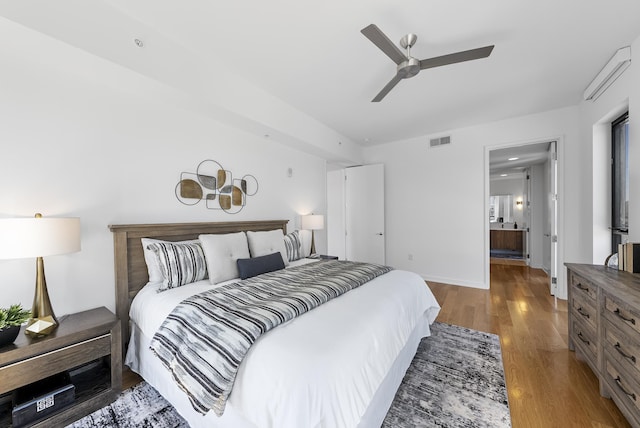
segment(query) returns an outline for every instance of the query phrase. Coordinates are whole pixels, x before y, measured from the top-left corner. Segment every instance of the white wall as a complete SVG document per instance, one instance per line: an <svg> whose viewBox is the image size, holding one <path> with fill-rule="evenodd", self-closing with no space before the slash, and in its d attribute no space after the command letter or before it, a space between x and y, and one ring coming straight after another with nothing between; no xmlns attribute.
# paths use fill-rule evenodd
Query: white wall
<svg viewBox="0 0 640 428"><path fill-rule="evenodd" d="M584 246L590 250L588 263L602 264L611 251L610 230L611 201L610 196L611 177L610 160L610 123L626 111L630 111L630 134L629 165L630 169L629 240L640 241L640 142L635 131L640 128L640 67L633 60L628 69L595 101L584 101L580 103L580 138L585 141L585 150L579 154L583 163L591 167L585 169L584 180L580 183L576 183L576 188L589 203L583 215L586 222L590 225L578 239L576 244ZM632 45L632 52L640 52L640 37Z"/></svg>
<svg viewBox="0 0 640 428"><path fill-rule="evenodd" d="M113 242L108 224L136 223L289 219L289 230L299 228L299 214L325 213L326 163L323 159L216 121L196 100L178 96L172 90L131 72L91 58L81 51L59 47L60 58L46 50L53 46L44 44L41 51L0 51L0 142L2 149L0 160L0 178L1 188L0 217L27 217L39 212L46 216L76 216L81 218L82 250L78 253L45 258L46 277L53 306L58 315L104 305L114 310ZM194 172L199 162L206 159L214 159L238 176L252 173L259 181L259 192L248 200L247 205L237 216L206 209L204 205L186 206L176 200L174 190L182 171ZM34 291L35 260L0 260L0 308L19 302L30 309ZM316 235L318 251L326 251L326 235L320 231ZM101 79L95 81L89 65L96 67ZM79 70L73 73L60 57ZM292 167L293 175L288 178L287 169Z"/></svg>
<svg viewBox="0 0 640 428"><path fill-rule="evenodd" d="M633 63L598 100L579 102L575 106L442 133L452 137L452 145L428 149L429 138L442 135L429 135L370 148L365 153L366 162L384 162L387 173L386 193L388 263L397 267L413 270L429 280L487 288L489 278L485 250L488 237L484 223L484 192L488 182L484 167L488 150L509 145L558 138L559 164L559 275L558 297L566 297L566 272L564 262L601 263L608 250L607 228L609 219L602 209L607 206L606 184L601 183L606 174L602 136L603 132L598 126L611 120L628 106L630 113L630 240L640 242L640 145L635 131L640 127L640 99L640 67ZM632 52L640 52L640 37L632 45ZM412 263L406 259L409 252L415 254Z"/></svg>
<svg viewBox="0 0 640 428"><path fill-rule="evenodd" d="M489 179L485 172L488 168L488 150L521 143L536 142L558 138L560 142L560 159L566 158L559 172L561 186L564 176L580 177L584 168L576 159L582 143L578 137L578 107L572 107L471 127L452 130L442 135L451 135L452 145L428 148L429 135L370 148L364 152L368 163L380 162L385 164L387 263L396 267L416 271L428 280L484 288L488 288L488 225L485 197L488 193ZM570 223L579 225L581 201L572 193L563 189L560 194L559 208L561 215L566 208L566 218L572 218ZM566 258L585 261L589 256L581 253L581 249L571 247L571 252L565 255L560 236L560 267ZM560 235L568 229L572 232L566 240L570 241L580 230L560 224ZM408 260L408 252L413 254L413 261Z"/></svg>

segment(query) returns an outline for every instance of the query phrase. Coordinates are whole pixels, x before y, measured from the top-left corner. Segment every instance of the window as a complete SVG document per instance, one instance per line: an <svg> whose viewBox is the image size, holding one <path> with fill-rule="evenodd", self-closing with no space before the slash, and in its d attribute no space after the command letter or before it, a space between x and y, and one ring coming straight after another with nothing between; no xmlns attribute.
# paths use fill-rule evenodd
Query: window
<svg viewBox="0 0 640 428"><path fill-rule="evenodd" d="M629 127L629 117L627 112L612 123L612 146L611 150L612 160L612 214L611 218L612 242L612 253L618 251L618 244L622 243L622 238L627 235L628 231L629 173L628 165Z"/></svg>

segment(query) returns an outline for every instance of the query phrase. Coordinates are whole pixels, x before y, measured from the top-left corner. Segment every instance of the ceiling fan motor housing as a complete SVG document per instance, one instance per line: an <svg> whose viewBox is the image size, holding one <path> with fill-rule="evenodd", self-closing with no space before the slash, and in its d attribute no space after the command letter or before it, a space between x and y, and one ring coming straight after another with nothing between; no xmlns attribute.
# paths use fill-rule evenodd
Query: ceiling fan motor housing
<svg viewBox="0 0 640 428"><path fill-rule="evenodd" d="M412 77L416 75L420 70L420 64L418 60L410 56L406 61L404 61L397 66L397 72L398 76L404 79Z"/></svg>

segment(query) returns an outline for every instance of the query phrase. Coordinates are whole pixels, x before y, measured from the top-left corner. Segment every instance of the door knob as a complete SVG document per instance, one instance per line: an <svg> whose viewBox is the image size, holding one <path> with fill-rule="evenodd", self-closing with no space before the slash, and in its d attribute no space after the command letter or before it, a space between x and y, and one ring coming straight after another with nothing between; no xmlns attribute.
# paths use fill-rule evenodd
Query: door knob
<svg viewBox="0 0 640 428"><path fill-rule="evenodd" d="M382 233L378 233L375 235L381 236L384 234Z"/></svg>

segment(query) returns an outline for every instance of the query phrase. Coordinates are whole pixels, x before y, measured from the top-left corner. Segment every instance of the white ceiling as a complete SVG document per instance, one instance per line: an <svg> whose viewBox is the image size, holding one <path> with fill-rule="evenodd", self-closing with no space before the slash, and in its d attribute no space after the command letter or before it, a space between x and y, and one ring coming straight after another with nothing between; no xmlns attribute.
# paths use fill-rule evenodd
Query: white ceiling
<svg viewBox="0 0 640 428"><path fill-rule="evenodd" d="M481 123L578 104L584 89L618 48L629 45L640 33L640 0L489 0L481 1L459 0L362 0L309 2L300 0L237 0L233 1L191 0L103 0L83 3L82 8L110 9L104 15L114 36L145 37L145 28L150 28L200 56L209 58L325 124L355 142L364 145L384 143ZM395 74L395 64L359 32L373 22L395 43L409 31L419 36L411 54L421 59L492 44L496 46L489 58L423 71L410 80L401 81L380 104L369 102ZM66 20L83 20L73 9L74 1L55 2L56 8L69 8L52 24L64 29ZM37 28L37 18L29 22L27 7L33 2L13 2L0 4L0 15L5 15L3 9L23 7L21 23ZM88 31L77 35L84 49L90 51L110 38L95 37ZM140 35L120 34L119 15L123 22L134 20L140 23ZM35 16L38 8L31 6Z"/></svg>
<svg viewBox="0 0 640 428"><path fill-rule="evenodd" d="M501 149L492 150L489 154L490 159L489 164L491 178L496 178L501 177L505 173L507 177L522 174L525 168L538 164L542 164L547 161L549 154L549 142L542 142Z"/></svg>

